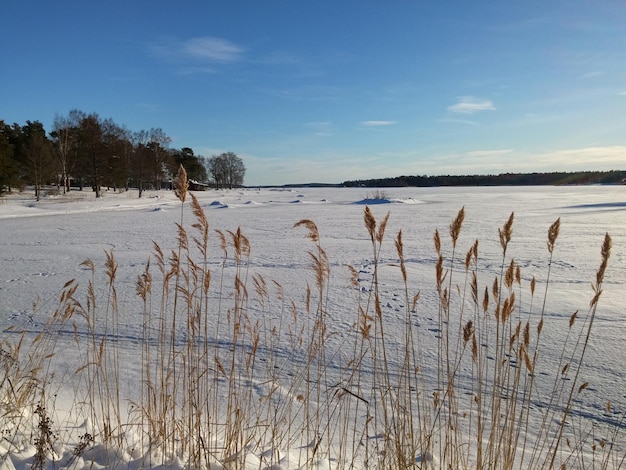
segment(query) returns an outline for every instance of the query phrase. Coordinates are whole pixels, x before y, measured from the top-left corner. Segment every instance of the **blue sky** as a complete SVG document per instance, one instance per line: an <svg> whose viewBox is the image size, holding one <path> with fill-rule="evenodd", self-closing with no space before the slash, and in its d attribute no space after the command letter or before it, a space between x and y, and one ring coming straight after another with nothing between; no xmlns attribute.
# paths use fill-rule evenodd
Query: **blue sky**
<svg viewBox="0 0 626 470"><path fill-rule="evenodd" d="M172 139L173 148L190 147L204 157L231 150L242 158L247 168L245 184L253 185L318 182L338 183L346 180L408 175L477 174L516 172L626 169L626 3L622 1L446 1L292 0L208 1L111 0L107 1L2 1L2 59L0 63L0 118L9 123L40 120L50 131L55 114L66 115L73 108L111 118L134 131L160 126Z"/></svg>

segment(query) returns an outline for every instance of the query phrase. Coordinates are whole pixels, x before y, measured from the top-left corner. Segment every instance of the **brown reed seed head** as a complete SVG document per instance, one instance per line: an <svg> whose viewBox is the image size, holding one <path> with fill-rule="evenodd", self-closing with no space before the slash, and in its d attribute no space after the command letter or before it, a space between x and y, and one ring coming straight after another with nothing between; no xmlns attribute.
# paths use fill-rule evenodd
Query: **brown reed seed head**
<svg viewBox="0 0 626 470"><path fill-rule="evenodd" d="M468 271L473 259L475 265L477 263L478 253L478 245L479 241L475 240L474 244L471 247L468 252L466 256L465 267L466 271Z"/></svg>
<svg viewBox="0 0 626 470"><path fill-rule="evenodd" d="M189 184L187 174L182 164L181 166L180 164L177 175L174 179L174 186L175 194L181 202L185 202Z"/></svg>
<svg viewBox="0 0 626 470"><path fill-rule="evenodd" d="M596 305L602 293L602 285L608 262L612 245L612 241L610 235L606 232L603 244L601 249L601 253L602 259L601 264L596 273L596 283L591 285L594 292L594 296L590 302L590 306L592 307Z"/></svg>
<svg viewBox="0 0 626 470"><path fill-rule="evenodd" d="M319 247L318 254L312 253L314 252L309 252L309 255L313 261L313 267L315 272L316 278L316 286L321 290L330 275L330 265L328 260L328 256L323 248Z"/></svg>
<svg viewBox="0 0 626 470"><path fill-rule="evenodd" d="M399 259L400 263L400 267L403 277L404 282L408 281L407 280L406 265L405 267L404 260L403 249L404 247L402 239L402 230L400 230L396 239L395 244L396 249Z"/></svg>
<svg viewBox="0 0 626 470"><path fill-rule="evenodd" d="M282 301L284 300L284 293L282 285L275 280L272 279L271 281L276 291L276 296L277 300Z"/></svg>
<svg viewBox="0 0 626 470"><path fill-rule="evenodd" d="M500 319L503 324L508 320L514 309L515 298L515 294L513 292L510 297L504 300L504 302L500 311Z"/></svg>
<svg viewBox="0 0 626 470"><path fill-rule="evenodd" d="M209 225L208 220L205 213L196 197L193 193L189 193L191 197L191 202L192 212L198 222L192 225L192 226L202 232L204 237L208 237L208 229Z"/></svg>
<svg viewBox="0 0 626 470"><path fill-rule="evenodd" d="M524 344L527 348L528 347L530 343L530 323L528 322L527 321L525 326L524 333L524 338L523 336Z"/></svg>
<svg viewBox="0 0 626 470"><path fill-rule="evenodd" d="M372 241L374 241L376 234L376 221L369 207L370 206L366 206L364 210L364 221L367 229Z"/></svg>
<svg viewBox="0 0 626 470"><path fill-rule="evenodd" d="M466 343L471 339L474 332L474 328L472 320L469 320L465 325L463 328L463 338L464 344L468 344Z"/></svg>
<svg viewBox="0 0 626 470"><path fill-rule="evenodd" d="M610 253L612 246L612 241L611 236L606 232L601 252L603 260L604 262L604 260L608 261L609 256L610 258Z"/></svg>
<svg viewBox="0 0 626 470"><path fill-rule="evenodd" d="M165 268L165 256L159 244L154 241L152 242L153 246L153 251L155 256L157 260L157 266L160 272L164 274Z"/></svg>
<svg viewBox="0 0 626 470"><path fill-rule="evenodd" d="M184 227L181 224L177 223L176 224L178 231L178 235L177 239L180 245L183 250L188 250L188 239L187 232Z"/></svg>
<svg viewBox="0 0 626 470"><path fill-rule="evenodd" d="M525 350L524 352L524 361L527 369L530 374L534 374L534 366L527 352Z"/></svg>
<svg viewBox="0 0 626 470"><path fill-rule="evenodd" d="M478 284L477 275L475 271L472 272L471 285L471 291L472 299L475 305L478 305Z"/></svg>
<svg viewBox="0 0 626 470"><path fill-rule="evenodd" d="M488 309L489 305L489 292L488 287L485 287L482 306L483 308L483 312L486 313Z"/></svg>
<svg viewBox="0 0 626 470"><path fill-rule="evenodd" d="M472 336L472 359L474 363L476 363L478 358L478 348L477 343L476 336L474 333Z"/></svg>
<svg viewBox="0 0 626 470"><path fill-rule="evenodd" d="M370 334L372 317L367 315L362 305L359 305L359 329L361 336L365 339L369 338Z"/></svg>
<svg viewBox="0 0 626 470"><path fill-rule="evenodd" d="M434 234L433 239L436 251L439 254L441 251L441 242L440 235L438 229L436 229Z"/></svg>
<svg viewBox="0 0 626 470"><path fill-rule="evenodd" d="M146 269L140 276L139 274L136 284L136 292L142 299L145 302L149 293L151 292L152 284L152 277L149 271L149 262Z"/></svg>
<svg viewBox="0 0 626 470"><path fill-rule="evenodd" d="M350 265L346 265L347 268L350 272L350 282L351 286L356 287L360 286L359 285L359 274L357 270L352 266Z"/></svg>
<svg viewBox="0 0 626 470"><path fill-rule="evenodd" d="M227 240L225 235L221 230L217 229L216 228L215 232L218 236L220 240L220 247L223 252L227 252Z"/></svg>
<svg viewBox="0 0 626 470"><path fill-rule="evenodd" d="M110 286L114 283L116 275L117 267L117 263L115 262L114 255L112 251L105 251L106 260L105 263L106 273Z"/></svg>
<svg viewBox="0 0 626 470"><path fill-rule="evenodd" d="M601 265L596 275L596 282L598 286L602 283L610 255L610 253L612 246L612 240L609 234L606 232L603 244L601 250L601 256L602 258Z"/></svg>
<svg viewBox="0 0 626 470"><path fill-rule="evenodd" d="M461 230L465 215L464 208L463 206L458 213L457 216L450 226L450 234L452 241L453 247L456 247L456 244L461 231Z"/></svg>
<svg viewBox="0 0 626 470"><path fill-rule="evenodd" d="M87 259L81 263L80 266L83 266L88 268L93 272L91 273L95 272L95 265L93 261L89 259Z"/></svg>
<svg viewBox="0 0 626 470"><path fill-rule="evenodd" d="M383 243L382 242L384 235L384 234L390 215L389 211L384 218L379 226L378 233L377 231L376 238L379 243Z"/></svg>
<svg viewBox="0 0 626 470"><path fill-rule="evenodd" d="M243 233L240 226L235 232L229 230L228 232L231 237L231 244L234 250L235 259L237 263L241 262L242 258L250 256L250 243L247 237Z"/></svg>
<svg viewBox="0 0 626 470"><path fill-rule="evenodd" d="M505 253L508 245L508 244L511 239L512 235L512 227L514 219L514 213L511 213L510 217L505 224L502 229L499 229L499 234L501 246Z"/></svg>
<svg viewBox="0 0 626 470"><path fill-rule="evenodd" d="M548 231L548 250L551 255L554 249L555 242L558 237L560 229L560 218L558 218L550 227Z"/></svg>
<svg viewBox="0 0 626 470"><path fill-rule="evenodd" d="M378 293L376 293L375 296L375 311L378 318L382 318L382 309L380 299Z"/></svg>
<svg viewBox="0 0 626 470"><path fill-rule="evenodd" d="M254 287L257 294L262 304L264 303L264 299L269 297L269 292L267 284L265 280L262 275L258 274L253 274L252 278Z"/></svg>
<svg viewBox="0 0 626 470"><path fill-rule="evenodd" d="M440 290L442 286L445 277L443 269L443 256L440 254L437 261L436 268L436 283L437 290Z"/></svg>
<svg viewBox="0 0 626 470"><path fill-rule="evenodd" d="M509 349L510 351L517 340L518 340L521 326L521 322L518 322L514 333L510 338L509 343Z"/></svg>
<svg viewBox="0 0 626 470"><path fill-rule="evenodd" d="M510 289L513 286L515 267L514 260L511 260L511 261L505 275L505 286Z"/></svg>
<svg viewBox="0 0 626 470"><path fill-rule="evenodd" d="M311 220L307 219L303 219L293 225L293 229L301 226L305 227L308 231L306 237L310 239L314 242L318 242L320 238L318 228L316 224Z"/></svg>

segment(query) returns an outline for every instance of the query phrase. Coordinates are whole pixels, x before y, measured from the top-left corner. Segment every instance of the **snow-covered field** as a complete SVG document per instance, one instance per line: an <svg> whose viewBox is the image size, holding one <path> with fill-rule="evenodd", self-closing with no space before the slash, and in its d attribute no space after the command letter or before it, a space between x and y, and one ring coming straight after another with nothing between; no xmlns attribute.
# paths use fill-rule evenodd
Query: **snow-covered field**
<svg viewBox="0 0 626 470"><path fill-rule="evenodd" d="M367 188L251 189L194 193L206 214L211 230L207 265L212 271L212 290L222 275L224 284L232 283L237 268L231 258L224 264L218 229L229 238L239 227L250 243L250 255L241 262L251 292L253 276L260 276L300 307L306 303L307 284L315 291L316 279L309 252L316 249L303 227L293 227L302 218L316 222L321 244L329 258L330 276L323 300L328 332L324 387L349 393L346 363L354 359L352 332L357 324L359 299L365 299L372 286L375 263L371 240L362 218L366 204L380 223L388 211L390 215L380 253L378 279L389 366L400 369L409 310L422 356L436 362L442 331L438 315L440 296L436 290L435 274L437 256L432 239L436 229L440 230L444 254L451 256L449 225L463 206L466 216L456 252L462 266L467 251L479 240L477 267L479 292L492 285L501 272L502 252L498 231L514 211L513 237L507 249L505 267L513 258L520 268L524 292L534 276L542 290L533 308L539 312L550 257L546 245L548 227L560 217L561 229L553 256L541 348L545 370L557 369L571 314L587 315L605 231L612 235L613 247L598 308L578 384L588 383L571 410L568 426L586 443L567 467L584 466L594 444L605 446L608 440L580 434L625 428L626 396L624 294L626 290L626 186L587 186L583 187L410 188L386 189L384 199L369 200ZM142 303L135 292L136 282L150 260L152 270L156 265L152 241L157 242L167 255L178 247L176 223L181 222L181 204L172 191L146 192L140 200L134 191L121 193L107 192L97 201L90 192L73 191L65 196L49 196L36 203L29 194L15 194L0 198L0 326L5 341L16 341L23 331L28 342L44 330L67 281L75 279L79 286L76 296L83 301L92 272L81 262L90 258L96 266L95 285L97 296L106 298L105 253L113 253L117 265L116 286L119 305L114 341L119 355L119 394L124 409L130 412L141 399L145 320ZM46 393L56 394L54 411L50 411L58 448L50 454L50 468L99 468L116 465L122 468L181 467L185 460L146 460L137 436L135 450L125 449L115 459L98 447L97 429L84 415L77 423L78 410L72 399L86 383L76 371L86 362L74 330L69 327L53 331L55 348ZM340 468L348 465L336 455L358 455L354 462L365 467L366 451L353 448L363 443L327 442L326 451L312 459L299 456L308 443L304 431L299 442L241 446L248 454L242 461L250 468ZM292 317L291 307L281 309L274 293L274 307L251 301L248 314L257 316L261 338L279 328L281 344L273 344L269 358L259 354L264 363L275 362L276 381L293 372L302 358L288 341L289 335L283 324ZM26 436L18 446L0 443L5 468L29 468L35 455L33 436ZM416 308L408 307L394 241L401 229L410 298L419 291ZM612 440L611 466L620 465L626 448L623 435ZM97 440L74 457L71 445L88 430ZM251 400L261 401L268 393L261 379L249 382ZM424 363L419 373L437 390L436 364ZM539 371L533 407L548 406ZM206 341L227 349L227 340L209 332ZM437 466L437 456L417 456L416 464ZM461 293L465 277L455 271L452 289ZM195 220L186 202L182 225L190 226ZM358 272L358 285L351 284L348 264ZM530 434L538 434L541 423L529 419ZM364 439L375 439L382 430L371 428ZM100 325L107 323L104 309L95 321ZM225 459L215 455L215 465L227 466ZM297 402L289 389L280 397ZM364 418L355 411L354 426ZM6 428L1 432L15 436L17 431ZM526 309L529 301L527 296L519 303ZM359 391L352 398L365 402Z"/></svg>

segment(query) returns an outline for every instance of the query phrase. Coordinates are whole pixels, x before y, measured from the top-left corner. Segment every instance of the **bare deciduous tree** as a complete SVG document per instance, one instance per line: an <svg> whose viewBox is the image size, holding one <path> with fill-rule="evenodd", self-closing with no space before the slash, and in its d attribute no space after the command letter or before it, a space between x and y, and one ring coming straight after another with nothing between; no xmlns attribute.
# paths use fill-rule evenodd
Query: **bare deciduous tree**
<svg viewBox="0 0 626 470"><path fill-rule="evenodd" d="M155 189L160 189L166 170L167 172L166 160L169 155L167 149L172 139L168 136L165 133L161 128L152 128L149 132L149 146L153 153L154 159L153 163L154 165L153 169Z"/></svg>
<svg viewBox="0 0 626 470"><path fill-rule="evenodd" d="M58 168L60 181L63 188L63 193L70 190L70 177L77 157L76 150L78 136L77 135L79 124L86 117L85 113L76 109L72 109L66 117L58 115L55 116L53 123L53 129L50 134L53 140L53 152Z"/></svg>
<svg viewBox="0 0 626 470"><path fill-rule="evenodd" d="M245 166L240 158L232 152L227 152L219 155L212 156L208 161L208 171L214 182L217 189L221 187L231 189L243 184L245 173Z"/></svg>

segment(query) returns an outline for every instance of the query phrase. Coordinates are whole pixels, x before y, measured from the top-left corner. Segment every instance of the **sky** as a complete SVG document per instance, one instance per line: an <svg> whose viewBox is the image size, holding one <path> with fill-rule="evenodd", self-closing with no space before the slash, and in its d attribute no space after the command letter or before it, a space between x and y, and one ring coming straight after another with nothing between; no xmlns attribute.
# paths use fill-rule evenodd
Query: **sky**
<svg viewBox="0 0 626 470"><path fill-rule="evenodd" d="M212 1L110 0L106 2L56 0L0 0L2 51L0 63L0 120L17 124L38 120L50 131L55 116L67 116L71 109L98 114L134 131L163 128L174 148L191 147L197 155L208 156L231 151L241 157L246 167L245 185L272 185L321 182L328 183L395 176L626 169L626 3L621 0L497 1L246 0Z"/></svg>

